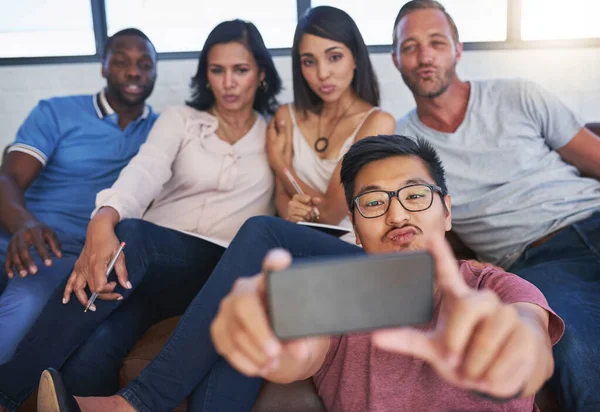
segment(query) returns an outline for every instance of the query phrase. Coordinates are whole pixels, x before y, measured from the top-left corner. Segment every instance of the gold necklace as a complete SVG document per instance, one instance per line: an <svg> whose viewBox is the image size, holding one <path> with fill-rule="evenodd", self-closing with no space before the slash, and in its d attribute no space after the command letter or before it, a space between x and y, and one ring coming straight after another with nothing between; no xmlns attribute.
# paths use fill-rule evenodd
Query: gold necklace
<svg viewBox="0 0 600 412"><path fill-rule="evenodd" d="M334 127L329 136L329 138L321 135L320 133L321 125L322 112L319 113L318 130L317 137L318 137L314 144L315 151L322 153L326 151L329 145L329 140L333 135L342 118L344 118L352 107L358 98L355 98L352 102L344 112L338 119Z"/></svg>

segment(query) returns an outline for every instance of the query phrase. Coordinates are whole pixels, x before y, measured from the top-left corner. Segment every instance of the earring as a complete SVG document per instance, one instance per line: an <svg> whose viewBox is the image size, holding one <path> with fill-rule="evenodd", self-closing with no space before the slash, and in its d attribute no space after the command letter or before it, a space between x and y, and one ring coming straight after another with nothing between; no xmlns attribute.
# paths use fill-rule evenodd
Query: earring
<svg viewBox="0 0 600 412"><path fill-rule="evenodd" d="M260 87L266 92L268 89L268 85L265 80L262 80L260 83Z"/></svg>
<svg viewBox="0 0 600 412"><path fill-rule="evenodd" d="M206 84L206 87L209 91L211 88L210 84L208 81Z"/></svg>

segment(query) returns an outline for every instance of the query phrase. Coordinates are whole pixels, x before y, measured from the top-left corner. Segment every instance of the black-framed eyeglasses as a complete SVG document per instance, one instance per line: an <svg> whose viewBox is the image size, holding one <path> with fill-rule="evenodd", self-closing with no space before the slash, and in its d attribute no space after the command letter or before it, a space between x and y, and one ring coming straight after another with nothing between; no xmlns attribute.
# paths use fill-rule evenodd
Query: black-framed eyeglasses
<svg viewBox="0 0 600 412"><path fill-rule="evenodd" d="M428 184L411 184L394 191L374 190L363 193L353 198L353 203L364 218L376 218L386 214L389 209L392 198L397 198L404 209L410 212L418 212L426 210L431 207L436 190L441 196L445 195L439 186Z"/></svg>

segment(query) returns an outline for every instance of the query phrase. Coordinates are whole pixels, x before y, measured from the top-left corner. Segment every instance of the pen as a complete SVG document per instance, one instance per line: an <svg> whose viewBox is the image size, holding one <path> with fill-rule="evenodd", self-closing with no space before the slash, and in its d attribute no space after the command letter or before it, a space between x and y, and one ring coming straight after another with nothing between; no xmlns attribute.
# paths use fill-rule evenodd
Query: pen
<svg viewBox="0 0 600 412"><path fill-rule="evenodd" d="M303 195L305 194L304 192L289 170L286 167L283 171L287 178L288 178L295 189L299 194ZM313 206L313 213L315 217L316 220L319 220L320 214L317 208Z"/></svg>
<svg viewBox="0 0 600 412"><path fill-rule="evenodd" d="M119 248L110 262L107 269L106 273L106 277L108 277L111 272L112 271L117 260L126 244L125 242L122 242ZM95 301L98 295L95 291L91 296L90 300L89 300L84 312L87 312L88 310Z"/></svg>

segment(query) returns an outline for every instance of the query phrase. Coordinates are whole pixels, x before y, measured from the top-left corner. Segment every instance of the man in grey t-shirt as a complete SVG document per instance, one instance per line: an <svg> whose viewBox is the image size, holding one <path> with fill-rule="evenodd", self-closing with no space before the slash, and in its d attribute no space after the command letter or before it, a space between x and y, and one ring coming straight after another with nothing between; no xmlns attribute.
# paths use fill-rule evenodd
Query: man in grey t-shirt
<svg viewBox="0 0 600 412"><path fill-rule="evenodd" d="M600 411L600 357L600 236L600 139L584 127L582 121L559 100L531 82L519 80L461 81L454 70L463 53L455 24L440 4L431 0L415 0L406 4L399 13L394 26L394 62L415 98L417 108L398 121L396 133L428 139L439 153L446 170L449 191L452 195L453 230L481 259L505 267L533 283L544 293L550 304L565 321L567 326L564 338L555 348L556 371L551 383L565 409L571 411Z"/></svg>

